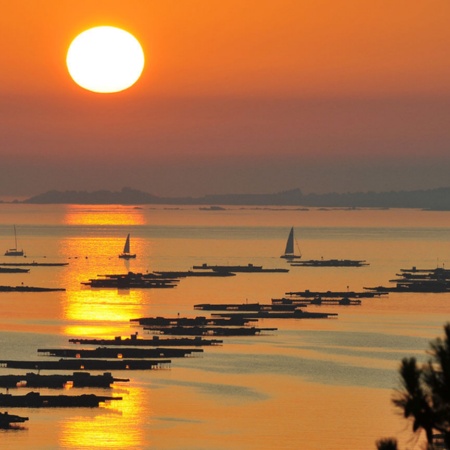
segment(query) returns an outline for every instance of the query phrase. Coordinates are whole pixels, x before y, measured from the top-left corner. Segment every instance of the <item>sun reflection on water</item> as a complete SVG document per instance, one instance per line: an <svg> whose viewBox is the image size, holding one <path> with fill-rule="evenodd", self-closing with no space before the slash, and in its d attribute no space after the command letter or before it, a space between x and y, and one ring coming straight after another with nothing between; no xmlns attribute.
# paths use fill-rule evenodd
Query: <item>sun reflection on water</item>
<svg viewBox="0 0 450 450"><path fill-rule="evenodd" d="M62 424L59 442L61 448L78 449L107 449L144 448L144 436L145 424L150 422L148 403L149 399L148 392L144 392L143 388L133 386L129 388L114 388L105 395L112 396L120 396L123 400L115 400L101 405L101 410L93 416L89 415L73 416Z"/></svg>
<svg viewBox="0 0 450 450"><path fill-rule="evenodd" d="M133 207L128 207L112 205L68 205L64 219L64 224L69 225L125 225L144 225L146 221L140 209Z"/></svg>

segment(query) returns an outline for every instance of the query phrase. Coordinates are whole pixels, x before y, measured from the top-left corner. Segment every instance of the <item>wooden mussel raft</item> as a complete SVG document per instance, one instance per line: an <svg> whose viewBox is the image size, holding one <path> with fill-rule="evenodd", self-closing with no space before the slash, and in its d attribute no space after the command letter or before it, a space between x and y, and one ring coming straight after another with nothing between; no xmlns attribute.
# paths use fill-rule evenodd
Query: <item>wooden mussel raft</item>
<svg viewBox="0 0 450 450"><path fill-rule="evenodd" d="M272 304L275 306L279 306L283 305L287 307L289 305L294 309L298 307L310 305L320 305L324 304L329 305L361 305L361 299L356 299L346 296L339 298L330 298L318 296L311 298L288 298L272 299Z"/></svg>
<svg viewBox="0 0 450 450"><path fill-rule="evenodd" d="M101 339L79 338L75 338L69 339L69 342L79 344L109 346L146 346L157 347L162 346L166 347L168 346L172 347L181 346L192 346L196 347L203 346L219 345L223 343L223 340L213 339L205 339L201 337L187 338L188 337L178 338L161 338L158 336L153 336L150 339L138 338L138 333L134 333L128 338L123 338L119 335L113 339Z"/></svg>
<svg viewBox="0 0 450 450"><path fill-rule="evenodd" d="M83 358L115 358L119 359L128 358L142 359L147 358L168 358L175 357L175 358L191 356L195 353L202 353L204 349L168 348L121 348L99 347L95 349L38 349L38 352L46 355L60 357Z"/></svg>
<svg viewBox="0 0 450 450"><path fill-rule="evenodd" d="M30 361L0 360L0 368L26 369L39 370L145 370L160 369L171 363L171 360L157 359L153 360L141 359L121 359L109 360L87 359L61 359L57 361Z"/></svg>
<svg viewBox="0 0 450 450"><path fill-rule="evenodd" d="M378 293L397 292L437 293L450 292L450 270L442 268L430 269L417 269L415 266L410 269L401 269L401 273L396 275L402 278L390 280L391 283L396 283L395 286L386 287L386 286L367 287L363 288L369 291Z"/></svg>
<svg viewBox="0 0 450 450"><path fill-rule="evenodd" d="M293 311L265 311L243 312L214 313L213 316L222 317L226 317L235 316L240 317L246 319L291 319L325 319L339 316L335 313L310 312L297 309Z"/></svg>
<svg viewBox="0 0 450 450"><path fill-rule="evenodd" d="M30 269L25 269L17 267L0 267L0 274L5 273L9 274L12 273L28 273Z"/></svg>
<svg viewBox="0 0 450 450"><path fill-rule="evenodd" d="M174 288L177 284L179 280L175 278L168 278L160 276L156 274L146 274L129 272L126 274L114 274L101 276L95 279L91 279L87 282L83 282L80 284L94 288L105 288L128 289L132 289L136 288L140 289L163 288Z"/></svg>
<svg viewBox="0 0 450 450"><path fill-rule="evenodd" d="M18 286L0 286L0 292L46 292L61 291L65 291L65 289L63 288L52 288L42 287L28 286L20 285Z"/></svg>
<svg viewBox="0 0 450 450"><path fill-rule="evenodd" d="M322 259L318 260L309 260L294 262L290 263L290 266L294 267L298 267L302 266L307 267L360 267L370 265L364 260L353 260L343 259L339 260L337 259L333 259L327 260Z"/></svg>
<svg viewBox="0 0 450 450"><path fill-rule="evenodd" d="M83 388L89 387L102 388L110 388L114 382L128 382L129 379L113 377L111 373L107 372L100 375L92 375L87 372L76 372L66 375L60 374L44 375L30 372L23 375L0 375L0 387L7 388L18 388L22 387L33 388L62 388L66 387Z"/></svg>
<svg viewBox="0 0 450 450"><path fill-rule="evenodd" d="M362 292L350 291L315 291L305 290L303 291L296 291L286 292L286 295L299 297L304 298L314 298L318 297L327 298L340 298L344 297L357 298L371 298L380 296L385 295L384 293L372 292L360 291Z"/></svg>
<svg viewBox="0 0 450 450"><path fill-rule="evenodd" d="M223 271L195 271L189 270L187 271L154 271L154 273L162 277L169 278L176 278L197 277L227 277L236 276L236 274L231 272Z"/></svg>
<svg viewBox="0 0 450 450"><path fill-rule="evenodd" d="M138 323L142 326L205 326L209 325L222 326L242 326L247 324L251 321L237 318L216 318L201 316L191 318L183 317L172 318L158 317L147 317L132 319L129 321Z"/></svg>
<svg viewBox="0 0 450 450"><path fill-rule="evenodd" d="M19 423L24 423L24 422L29 420L29 418L10 414L7 412L0 413L0 428L4 429L9 428Z"/></svg>
<svg viewBox="0 0 450 450"><path fill-rule="evenodd" d="M30 407L34 408L49 407L98 407L100 403L115 400L122 400L122 397L112 396L100 396L92 394L72 395L42 395L36 392L30 392L24 395L0 394L0 407Z"/></svg>
<svg viewBox="0 0 450 450"><path fill-rule="evenodd" d="M296 309L299 305L280 304L276 303L271 304L249 303L237 304L233 303L217 304L198 304L194 305L194 309L210 311L291 311ZM238 321L236 320L243 320L237 316L230 316L229 319L230 320ZM306 303L302 305L306 307Z"/></svg>
<svg viewBox="0 0 450 450"><path fill-rule="evenodd" d="M21 267L51 267L66 266L70 263L65 262L61 263L41 262L38 262L34 261L32 262L24 262L16 263L18 262L12 263L6 263L4 262L0 263L0 266Z"/></svg>
<svg viewBox="0 0 450 450"><path fill-rule="evenodd" d="M228 327L198 326L194 326L190 327L186 326L160 327L144 327L145 330L148 330L162 334L173 335L200 336L251 336L259 334L265 331L276 331L278 328L268 328L246 327Z"/></svg>
<svg viewBox="0 0 450 450"><path fill-rule="evenodd" d="M227 272L236 273L240 272L249 273L284 273L289 272L289 269L281 268L263 268L263 266L258 266L250 263L246 266L238 265L209 265L205 263L198 266L193 265L193 269L198 270L211 270L217 272Z"/></svg>

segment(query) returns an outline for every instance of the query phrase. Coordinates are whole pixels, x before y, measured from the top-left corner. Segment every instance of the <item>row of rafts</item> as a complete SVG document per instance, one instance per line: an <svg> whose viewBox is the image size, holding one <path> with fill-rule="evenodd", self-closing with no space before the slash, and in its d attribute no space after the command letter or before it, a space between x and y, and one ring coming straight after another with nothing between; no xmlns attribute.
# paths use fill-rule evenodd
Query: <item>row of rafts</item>
<svg viewBox="0 0 450 450"><path fill-rule="evenodd" d="M237 336L253 336L278 330L273 327L257 327L255 323L260 317L287 318L327 318L337 316L333 313L307 313L299 309L321 296L324 302L330 302L336 304L359 304L360 298L377 296L382 294L346 292L346 298L353 303L342 303L342 292L331 292L321 293L306 291L289 294L291 298L274 299L271 304L250 303L238 304L197 304L194 309L217 311L208 316L165 318L167 317L147 317L131 319L131 323L140 326L153 335L148 338L139 338L137 332L127 338L99 339L78 338L68 340L72 343L85 346L95 346L95 348L45 348L36 350L41 355L55 357L60 359L27 361L7 360L0 360L0 368L25 369L36 371L18 375L0 375L0 386L7 389L6 394L0 394L0 407L30 407L34 408L49 407L96 407L103 403L122 399L116 396L101 396L92 394L74 395L42 395L38 392L31 391L24 395L12 395L7 391L14 388L56 388L73 387L110 388L114 382L128 382L129 378L115 378L110 371L151 370L169 368L172 358L191 357L201 354L204 347L222 345L224 337ZM29 419L4 412L0 418L0 428L15 427ZM72 370L73 374L40 374L45 370ZM100 375L91 375L87 370L107 371Z"/></svg>
<svg viewBox="0 0 450 450"><path fill-rule="evenodd" d="M224 277L233 276L239 272L251 273L272 272L282 272L288 269L264 269L260 266L249 264L245 266L212 266L204 264L193 268L204 270L142 273L129 272L125 274L114 274L101 276L81 283L92 288L140 289L144 288L174 288L181 278L193 276L213 276ZM450 292L450 270L442 268L428 269L419 269L413 267L409 269L401 269L396 279L390 280L396 286L385 286L365 287L366 293L376 293L381 294L391 292ZM63 288L51 288L27 286L0 286L0 292L18 291L23 292L65 291ZM351 297L348 292L339 293L342 303L353 304ZM323 303L325 296L319 295L315 298L316 303Z"/></svg>

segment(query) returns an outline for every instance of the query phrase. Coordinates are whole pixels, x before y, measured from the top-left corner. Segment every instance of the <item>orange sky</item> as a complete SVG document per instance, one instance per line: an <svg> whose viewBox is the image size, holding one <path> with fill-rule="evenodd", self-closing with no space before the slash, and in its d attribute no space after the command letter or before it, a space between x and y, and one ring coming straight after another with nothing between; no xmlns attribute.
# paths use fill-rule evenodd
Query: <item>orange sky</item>
<svg viewBox="0 0 450 450"><path fill-rule="evenodd" d="M38 0L0 1L1 70L0 75L0 195L30 195L50 189L118 189L126 185L161 195L275 191L298 187L306 192L426 188L448 185L450 69L450 3L446 0L387 1L333 0L226 0L148 0ZM135 86L119 94L94 94L77 87L68 75L65 64L66 51L72 39L83 30L96 25L111 25L124 28L139 38L148 59L142 77Z"/></svg>

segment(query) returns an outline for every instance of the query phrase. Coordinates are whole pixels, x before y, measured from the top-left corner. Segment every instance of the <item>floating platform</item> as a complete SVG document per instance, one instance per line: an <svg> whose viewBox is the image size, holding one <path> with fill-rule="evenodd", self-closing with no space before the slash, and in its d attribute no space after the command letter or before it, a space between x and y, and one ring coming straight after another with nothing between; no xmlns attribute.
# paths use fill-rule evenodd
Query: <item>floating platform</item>
<svg viewBox="0 0 450 450"><path fill-rule="evenodd" d="M235 273L239 272L252 273L284 273L289 272L289 269L280 268L266 269L261 266L256 266L250 263L246 266L238 265L209 265L205 263L199 266L193 266L193 269L208 270L212 270L216 272L230 272Z"/></svg>
<svg viewBox="0 0 450 450"><path fill-rule="evenodd" d="M0 407L30 407L34 408L47 407L98 407L100 403L115 400L122 400L122 397L112 396L99 396L92 394L85 394L77 396L67 395L58 395L54 396L50 395L42 395L36 392L30 392L24 395L0 394Z"/></svg>
<svg viewBox="0 0 450 450"><path fill-rule="evenodd" d="M301 307L309 305L323 305L321 304L330 305L361 305L362 301L358 298L345 297L339 298L329 298L318 296L317 297L307 298L302 298L294 299L290 298L272 299L272 305L290 305L294 308Z"/></svg>
<svg viewBox="0 0 450 450"><path fill-rule="evenodd" d="M27 286L22 285L18 286L0 286L0 292L46 292L61 291L65 291L65 288L51 288L41 287Z"/></svg>
<svg viewBox="0 0 450 450"><path fill-rule="evenodd" d="M350 291L315 291L306 290L302 291L298 291L286 292L286 295L297 296L303 298L315 298L319 297L326 298L341 298L345 297L352 298L371 298L379 296L385 295L385 293L375 292L368 292L364 291L360 292Z"/></svg>
<svg viewBox="0 0 450 450"><path fill-rule="evenodd" d="M364 260L352 260L342 259L344 260L333 259L327 260L321 259L319 260L310 260L295 262L290 263L290 266L295 267L305 266L306 267L358 267L370 265Z"/></svg>
<svg viewBox="0 0 450 450"><path fill-rule="evenodd" d="M219 271L154 271L154 273L160 275L161 277L174 278L197 277L229 277L237 275L233 272Z"/></svg>
<svg viewBox="0 0 450 450"><path fill-rule="evenodd" d="M277 304L279 303L271 304L250 303L236 304L232 303L218 304L209 304L198 304L194 305L194 309L210 311L292 311L301 305L287 304ZM238 317L229 317L230 320L238 320ZM307 306L304 303L303 306Z"/></svg>
<svg viewBox="0 0 450 450"><path fill-rule="evenodd" d="M191 356L195 353L203 353L203 349L162 348L121 348L99 347L95 349L38 349L39 353L49 356L77 358L110 358L125 359L164 358L169 358L173 357L177 358Z"/></svg>
<svg viewBox="0 0 450 450"><path fill-rule="evenodd" d="M127 338L123 338L119 335L113 339L101 339L79 338L75 338L69 339L69 342L77 344L119 346L125 346L129 345L134 346L148 346L152 347L167 346L173 347L180 346L195 346L193 347L204 346L219 345L223 343L223 340L213 339L205 339L200 337L190 338L161 338L158 336L154 336L149 339L138 338L136 333Z"/></svg>
<svg viewBox="0 0 450 450"><path fill-rule="evenodd" d="M2 412L4 413L0 413L0 428L4 429L6 428L10 428L14 425L20 423L24 423L24 422L29 420L29 418L16 415L12 415L7 412Z"/></svg>
<svg viewBox="0 0 450 450"><path fill-rule="evenodd" d="M160 369L172 362L164 359L152 360L143 360L125 359L107 360L85 359L61 359L57 361L28 361L6 360L0 360L0 368L26 369L41 370L143 370Z"/></svg>
<svg viewBox="0 0 450 450"><path fill-rule="evenodd" d="M9 274L14 273L27 273L31 270L29 269L18 268L8 267L0 267L0 274L5 273Z"/></svg>
<svg viewBox="0 0 450 450"><path fill-rule="evenodd" d="M224 326L242 326L247 324L251 321L238 318L207 318L203 316L198 316L194 318L181 318L149 317L130 319L131 322L138 322L142 326L205 326L209 325Z"/></svg>
<svg viewBox="0 0 450 450"><path fill-rule="evenodd" d="M209 326L201 327L197 326L189 327L173 326L175 327L144 327L145 330L149 330L153 332L157 332L161 334L170 335L200 336L251 336L259 334L265 331L276 331L278 328L268 328L246 327L217 327Z"/></svg>
<svg viewBox="0 0 450 450"><path fill-rule="evenodd" d="M214 313L213 316L224 317L230 317L231 315L244 318L254 318L258 319L262 318L273 319L320 319L333 317L337 317L339 315L336 313L306 312L298 309L290 312L268 311L243 312L231 313Z"/></svg>
<svg viewBox="0 0 450 450"><path fill-rule="evenodd" d="M87 282L83 282L80 284L94 288L105 288L128 289L133 289L135 288L140 289L163 288L174 288L177 284L178 280L174 278L167 278L153 274L147 274L128 272L130 273L124 274L105 275L95 279L91 279Z"/></svg>
<svg viewBox="0 0 450 450"><path fill-rule="evenodd" d="M38 266L47 267L66 266L70 263L56 263L38 262L33 261L33 262L12 263L0 263L0 266L4 266L29 267L29 266L34 267Z"/></svg>
<svg viewBox="0 0 450 450"><path fill-rule="evenodd" d="M16 388L20 387L37 388L63 388L69 385L75 388L95 387L96 388L110 388L114 382L128 382L129 379L113 377L111 373L108 372L101 375L92 375L87 372L74 372L73 374L63 375L44 375L33 373L28 373L24 375L0 375L0 387L7 388Z"/></svg>
<svg viewBox="0 0 450 450"><path fill-rule="evenodd" d="M450 292L450 271L443 268L429 269L417 269L415 266L410 269L400 269L401 274L396 274L402 278L390 280L391 283L396 283L395 286L385 287L387 286L365 287L364 289L374 292L405 292L428 293L437 293Z"/></svg>
<svg viewBox="0 0 450 450"><path fill-rule="evenodd" d="M450 292L450 284L444 282L428 281L424 282L424 281L407 281L403 282L398 282L396 286L388 287L383 286L369 287L363 287L369 291L386 293L395 292L424 293L439 293Z"/></svg>

